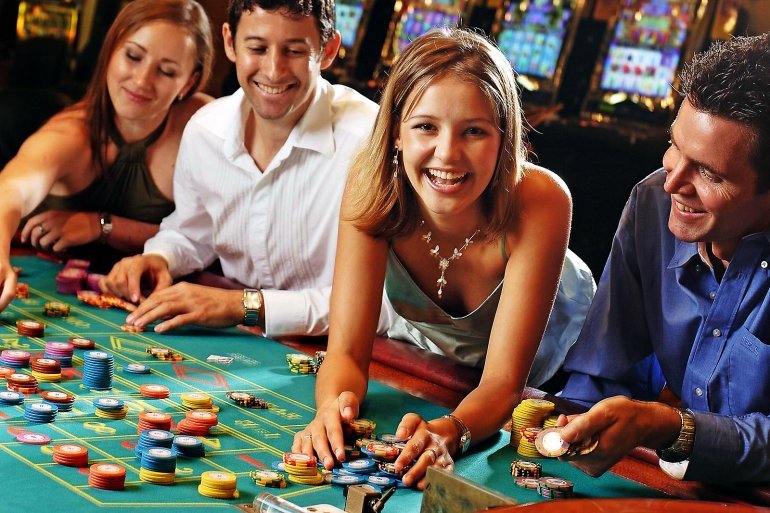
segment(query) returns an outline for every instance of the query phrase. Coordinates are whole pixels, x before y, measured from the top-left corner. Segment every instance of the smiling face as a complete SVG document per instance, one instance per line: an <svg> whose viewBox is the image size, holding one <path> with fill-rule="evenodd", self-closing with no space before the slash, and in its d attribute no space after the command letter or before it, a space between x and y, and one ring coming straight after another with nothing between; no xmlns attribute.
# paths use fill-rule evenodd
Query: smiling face
<svg viewBox="0 0 770 513"><path fill-rule="evenodd" d="M126 37L112 54L107 68L106 81L110 98L116 114L116 122L119 126L124 121L141 121L157 125L166 115L171 105L180 94L186 96L194 84L198 72L194 72L196 60L196 47L192 35L182 27L166 21L157 21L148 23Z"/></svg>
<svg viewBox="0 0 770 513"><path fill-rule="evenodd" d="M419 199L425 215L455 216L471 212L475 217L481 210L481 196L493 177L501 141L498 125L493 111L486 97L476 85L453 75L449 75L433 80L423 91L418 85L407 99L405 111L399 124L396 146L402 150L403 164L409 181Z"/></svg>
<svg viewBox="0 0 770 513"><path fill-rule="evenodd" d="M304 113L311 102L320 72L331 64L339 46L339 35L335 34L322 48L316 20L310 16L293 16L281 10L265 10L257 6L252 12L247 11L242 14L234 37L227 23L223 29L225 48L228 58L235 63L238 80L259 121L275 122L293 126Z"/></svg>
<svg viewBox="0 0 770 513"><path fill-rule="evenodd" d="M671 195L672 203L669 220L669 229L677 238L686 242L710 242L715 254L724 260L729 260L736 245L743 236L766 229L770 224L770 193L757 194L757 173L750 161L749 152L753 139L750 130L742 124L696 110L685 100L671 129L671 145L664 155L663 164L667 172L665 191Z"/></svg>

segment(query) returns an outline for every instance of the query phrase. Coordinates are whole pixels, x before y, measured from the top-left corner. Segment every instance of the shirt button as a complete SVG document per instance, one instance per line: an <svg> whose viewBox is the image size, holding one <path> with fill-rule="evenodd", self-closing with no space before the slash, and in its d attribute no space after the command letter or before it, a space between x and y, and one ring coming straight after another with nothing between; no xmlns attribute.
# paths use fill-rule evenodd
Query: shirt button
<svg viewBox="0 0 770 513"><path fill-rule="evenodd" d="M768 267L768 262L763 260L760 265L763 269L767 269Z"/></svg>
<svg viewBox="0 0 770 513"><path fill-rule="evenodd" d="M714 297L715 299L716 293L715 291L711 291L709 294L709 296L713 301Z"/></svg>
<svg viewBox="0 0 770 513"><path fill-rule="evenodd" d="M698 272L701 270L701 267L698 263L695 267L695 271Z"/></svg>
<svg viewBox="0 0 770 513"><path fill-rule="evenodd" d="M722 332L718 329L714 329L712 332L712 335L715 337L721 337Z"/></svg>
<svg viewBox="0 0 770 513"><path fill-rule="evenodd" d="M701 396L703 395L703 390L699 387L698 386L695 390L696 395L700 397Z"/></svg>

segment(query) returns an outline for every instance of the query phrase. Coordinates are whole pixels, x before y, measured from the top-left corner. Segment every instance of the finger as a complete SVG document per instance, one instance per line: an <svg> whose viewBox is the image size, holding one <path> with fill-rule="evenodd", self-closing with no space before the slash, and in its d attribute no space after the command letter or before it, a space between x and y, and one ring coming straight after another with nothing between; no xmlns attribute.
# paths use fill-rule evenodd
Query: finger
<svg viewBox="0 0 770 513"><path fill-rule="evenodd" d="M141 296L141 279L144 272L141 269L134 266L129 266L125 273L125 280L129 299L134 303L139 303Z"/></svg>
<svg viewBox="0 0 770 513"><path fill-rule="evenodd" d="M176 315L166 320L155 326L154 331L157 333L163 333L186 325L195 324L196 320L196 315L193 311L188 313ZM149 321L148 324L152 322L154 321Z"/></svg>
<svg viewBox="0 0 770 513"><path fill-rule="evenodd" d="M396 471L400 471L404 468L410 465L412 461L417 460L418 462L428 442L423 436L416 435L412 437L396 460L395 463L395 467ZM438 454L434 452L434 456Z"/></svg>
<svg viewBox="0 0 770 513"><path fill-rule="evenodd" d="M418 415L414 413L406 413L403 417L397 428L395 435L400 438L410 438L415 432L417 428L420 424L422 422L422 418Z"/></svg>
<svg viewBox="0 0 770 513"><path fill-rule="evenodd" d="M342 419L349 423L356 419L359 413L359 402L357 396L351 392L347 391L341 393L338 400L340 415Z"/></svg>
<svg viewBox="0 0 770 513"><path fill-rule="evenodd" d="M0 291L0 311L4 310L10 303L15 297L17 280L14 272L9 272L4 282L2 287L2 291Z"/></svg>
<svg viewBox="0 0 770 513"><path fill-rule="evenodd" d="M329 418L325 423L325 432L319 432L318 436L322 438L324 443L317 439L314 444L324 464L327 469L333 468L335 459L338 461L345 461L346 457L345 452L345 445L342 424L343 419L338 417L334 418ZM322 450L328 448L326 451Z"/></svg>
<svg viewBox="0 0 770 513"><path fill-rule="evenodd" d="M170 274L165 270L160 272L156 279L156 285L153 291L159 291L171 287L173 284L173 279Z"/></svg>
<svg viewBox="0 0 770 513"><path fill-rule="evenodd" d="M590 437L597 433L602 427L594 424L592 421L592 416L585 414L574 417L561 429L561 436L564 441L568 443L572 443L581 440L590 439Z"/></svg>
<svg viewBox="0 0 770 513"><path fill-rule="evenodd" d="M433 449L426 449L417 459L417 460L410 470L403 476L402 481L407 486L414 486L422 479L426 472L428 467L436 463L437 457L437 452Z"/></svg>
<svg viewBox="0 0 770 513"><path fill-rule="evenodd" d="M165 320L184 313L184 309L177 308L175 303L158 299L153 297L150 297L142 303L132 314L132 324L139 327L145 327L156 320L163 319Z"/></svg>

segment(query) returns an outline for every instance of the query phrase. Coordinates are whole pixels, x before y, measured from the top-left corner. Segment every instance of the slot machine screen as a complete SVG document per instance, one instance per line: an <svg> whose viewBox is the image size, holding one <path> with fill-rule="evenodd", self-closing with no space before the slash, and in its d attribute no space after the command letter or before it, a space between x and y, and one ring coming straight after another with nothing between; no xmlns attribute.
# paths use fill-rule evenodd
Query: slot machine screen
<svg viewBox="0 0 770 513"><path fill-rule="evenodd" d="M447 26L451 27L458 26L460 22L461 4L457 2L443 0L430 3L421 3L411 5L401 19L397 27L393 43L393 49L394 55L398 55L415 39L433 28Z"/></svg>
<svg viewBox="0 0 770 513"><path fill-rule="evenodd" d="M24 40L35 37L50 37L67 40L70 44L74 43L77 30L78 14L77 6L43 2L23 1L19 4L17 23L17 35L20 40Z"/></svg>
<svg viewBox="0 0 770 513"><path fill-rule="evenodd" d="M518 74L549 79L554 78L565 38L575 12L574 5L568 0L522 0L512 2L504 16L501 30L497 37L498 46L508 59Z"/></svg>
<svg viewBox="0 0 770 513"><path fill-rule="evenodd" d="M600 80L600 89L607 91L615 91L655 98L664 98L669 95L684 47L692 16L691 8L689 0L625 0L611 40Z"/></svg>
<svg viewBox="0 0 770 513"><path fill-rule="evenodd" d="M364 12L364 4L363 0L339 0L335 2L335 19L336 29L341 33L341 43L343 47L349 50L355 45L359 26Z"/></svg>

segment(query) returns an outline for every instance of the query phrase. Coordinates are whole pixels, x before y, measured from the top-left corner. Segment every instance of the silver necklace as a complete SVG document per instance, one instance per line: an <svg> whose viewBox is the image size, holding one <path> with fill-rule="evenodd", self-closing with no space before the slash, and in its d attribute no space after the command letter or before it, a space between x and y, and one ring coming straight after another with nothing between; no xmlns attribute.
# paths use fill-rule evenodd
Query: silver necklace
<svg viewBox="0 0 770 513"><path fill-rule="evenodd" d="M441 256L439 244L429 250L429 254L438 259L439 263L440 276L437 281L438 289L438 297L442 298L443 288L447 283L445 277L445 273L451 262L460 258L463 254L463 253L473 242L474 237L481 231L477 228L472 235L464 240L464 244L459 248L455 247L451 256L447 257ZM428 231L426 234L422 235L422 238L430 247L432 238L432 232ZM426 223L422 220L420 224L421 228Z"/></svg>

